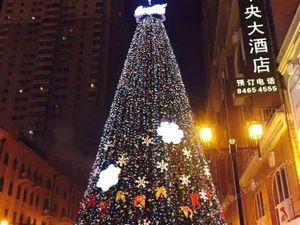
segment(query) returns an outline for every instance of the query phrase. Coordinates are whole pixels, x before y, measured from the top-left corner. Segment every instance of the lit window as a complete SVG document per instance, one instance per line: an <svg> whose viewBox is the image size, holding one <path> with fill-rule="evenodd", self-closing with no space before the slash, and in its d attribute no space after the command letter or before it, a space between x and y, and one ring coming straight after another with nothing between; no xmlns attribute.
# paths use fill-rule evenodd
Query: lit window
<svg viewBox="0 0 300 225"><path fill-rule="evenodd" d="M273 183L273 193L275 201L276 206L277 205L290 197L290 192L289 190L287 177L286 168L283 166L275 173Z"/></svg>
<svg viewBox="0 0 300 225"><path fill-rule="evenodd" d="M264 206L263 203L262 193L260 190L255 196L255 202L256 216L256 220L258 220L264 216L265 216Z"/></svg>

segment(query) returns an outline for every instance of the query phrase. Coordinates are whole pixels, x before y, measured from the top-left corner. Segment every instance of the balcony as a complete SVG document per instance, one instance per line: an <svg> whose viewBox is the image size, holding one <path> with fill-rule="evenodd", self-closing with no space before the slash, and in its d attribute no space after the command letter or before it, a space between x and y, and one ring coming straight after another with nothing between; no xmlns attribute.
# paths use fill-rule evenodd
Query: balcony
<svg viewBox="0 0 300 225"><path fill-rule="evenodd" d="M34 182L32 176L27 172L22 172L19 177L17 181L19 182L19 184L27 186L30 186L34 184Z"/></svg>

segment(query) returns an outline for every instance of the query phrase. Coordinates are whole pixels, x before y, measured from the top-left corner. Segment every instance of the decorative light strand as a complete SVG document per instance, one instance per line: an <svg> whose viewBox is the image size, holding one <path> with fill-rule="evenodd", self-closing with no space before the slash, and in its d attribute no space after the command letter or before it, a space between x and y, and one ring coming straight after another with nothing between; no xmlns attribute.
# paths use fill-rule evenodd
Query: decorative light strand
<svg viewBox="0 0 300 225"><path fill-rule="evenodd" d="M135 224L140 225L149 224L204 224L225 225L221 215L219 203L206 161L193 124L191 109L182 80L177 62L163 24L161 20L151 16L146 16L137 26L124 66L108 119L105 125L103 135L89 181L88 187L81 202L76 225L121 224ZM115 170L113 178L106 176L111 169ZM167 132L176 133L176 138L168 136ZM168 126L161 126L163 122Z"/></svg>

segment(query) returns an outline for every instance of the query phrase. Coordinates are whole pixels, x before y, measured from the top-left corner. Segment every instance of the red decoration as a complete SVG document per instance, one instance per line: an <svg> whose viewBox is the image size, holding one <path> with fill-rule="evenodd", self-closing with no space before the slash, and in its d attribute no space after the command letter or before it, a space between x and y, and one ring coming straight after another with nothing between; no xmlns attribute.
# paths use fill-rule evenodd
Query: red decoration
<svg viewBox="0 0 300 225"><path fill-rule="evenodd" d="M208 198L209 201L212 200L212 195L210 191L211 190L206 190L206 194Z"/></svg>
<svg viewBox="0 0 300 225"><path fill-rule="evenodd" d="M142 206L140 207L145 208L146 201L146 197L143 195L135 197L134 202L134 207L136 208L138 206Z"/></svg>
<svg viewBox="0 0 300 225"><path fill-rule="evenodd" d="M99 204L100 210L100 212L104 214L108 212L108 202L102 202Z"/></svg>
<svg viewBox="0 0 300 225"><path fill-rule="evenodd" d="M286 213L285 207L281 207L280 209L280 213L281 211L284 215L287 221L288 217L287 212Z"/></svg>
<svg viewBox="0 0 300 225"><path fill-rule="evenodd" d="M96 198L97 200L96 195L91 195L88 203L86 207L88 209L92 207L95 207L96 205Z"/></svg>
<svg viewBox="0 0 300 225"><path fill-rule="evenodd" d="M190 198L192 206L192 208L193 210L201 208L199 196L200 195L196 194L192 193L194 194L190 194Z"/></svg>

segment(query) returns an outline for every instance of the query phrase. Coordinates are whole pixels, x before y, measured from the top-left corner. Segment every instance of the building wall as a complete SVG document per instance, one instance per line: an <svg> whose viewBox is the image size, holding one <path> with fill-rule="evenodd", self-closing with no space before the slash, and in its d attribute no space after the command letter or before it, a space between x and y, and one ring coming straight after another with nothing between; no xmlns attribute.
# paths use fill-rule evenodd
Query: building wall
<svg viewBox="0 0 300 225"><path fill-rule="evenodd" d="M210 31L206 33L215 33L215 37L207 37L215 42L209 52L213 52L211 61L208 65L209 88L207 114L205 122L209 121L215 130L215 139L210 148L222 150L227 149L229 137L236 139L238 144L238 169L242 191L242 196L245 224L270 224L274 225L279 224L276 215L273 186L274 175L282 165L286 166L290 195L287 199L292 201L292 215L290 219L296 222L299 211L299 191L297 161L294 143L295 134L291 136L289 114L285 104L269 108L259 108L255 106L259 101L263 101L263 97L257 98L246 97L237 99L234 94L234 86L235 78L240 74L236 72L242 72L245 65L244 49L239 17L238 0L219 0L215 8L217 16L216 23L207 29L216 28L215 32ZM219 171L218 168L224 164L224 157L212 157L211 167L215 178L226 220L231 225L239 224L232 177L223 175L225 170ZM269 0L272 11L274 39L277 49L281 47L283 39L287 32L296 11L299 1L280 2ZM264 123L264 136L260 143L260 148L262 155L262 160L258 159L256 143L249 139L247 127L251 121L258 121ZM265 216L261 222L257 221L256 212L255 195L261 190ZM228 164L226 174L232 174L231 168ZM209 54L205 54L206 60L210 60ZM270 160L273 165L269 166ZM210 12L205 15L209 16Z"/></svg>
<svg viewBox="0 0 300 225"><path fill-rule="evenodd" d="M4 130L0 129L0 181L0 220L8 220L10 224L20 224L53 225L74 224L74 220L82 193L75 184L60 174L60 172L49 166L45 159L19 141L15 139ZM11 191L9 186L13 184ZM31 223L26 223L29 219Z"/></svg>
<svg viewBox="0 0 300 225"><path fill-rule="evenodd" d="M0 51L1 58L0 63L1 79L0 83L1 105L0 111L1 115L0 126L16 136L22 132L34 141L40 141L47 130L79 128L76 135L84 139L90 136L91 125L103 103L97 96L97 91L104 89L102 80L107 79L107 74L103 74L102 66L107 66L102 63L106 55L101 53L106 46L102 41L105 9L104 0L80 1L57 0L45 1L14 1L4 0L0 16L0 38L1 42ZM56 133L47 133L48 138Z"/></svg>

